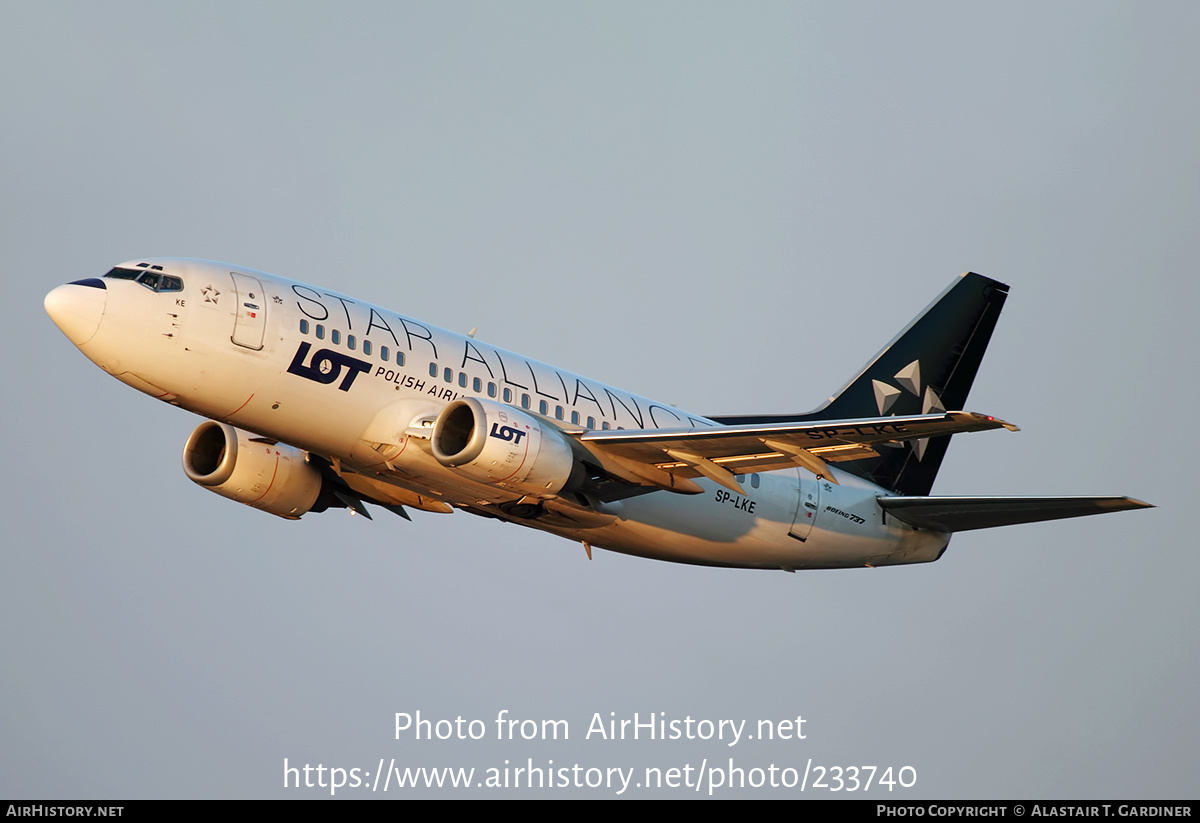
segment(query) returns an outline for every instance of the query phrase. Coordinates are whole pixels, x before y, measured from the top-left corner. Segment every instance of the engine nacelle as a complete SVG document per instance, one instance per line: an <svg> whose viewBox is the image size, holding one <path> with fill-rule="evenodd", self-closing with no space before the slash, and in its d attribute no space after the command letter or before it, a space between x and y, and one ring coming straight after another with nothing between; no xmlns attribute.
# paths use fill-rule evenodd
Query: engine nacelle
<svg viewBox="0 0 1200 823"><path fill-rule="evenodd" d="M473 480L501 487L525 495L552 498L566 485L576 464L570 443L562 432L517 409L488 400L466 398L449 403L437 417L431 440L432 453L442 465L456 469Z"/></svg>
<svg viewBox="0 0 1200 823"><path fill-rule="evenodd" d="M183 469L191 480L222 496L288 519L296 519L314 508L323 484L321 472L308 462L304 452L288 445L266 441L240 429L210 420L197 427L187 441L183 455Z"/></svg>

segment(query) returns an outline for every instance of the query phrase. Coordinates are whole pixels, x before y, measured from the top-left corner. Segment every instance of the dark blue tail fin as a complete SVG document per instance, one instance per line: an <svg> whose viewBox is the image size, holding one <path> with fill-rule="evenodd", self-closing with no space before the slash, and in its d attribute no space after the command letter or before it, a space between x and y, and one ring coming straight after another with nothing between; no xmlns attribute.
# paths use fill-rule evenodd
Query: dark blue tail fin
<svg viewBox="0 0 1200 823"><path fill-rule="evenodd" d="M1009 286L974 273L965 273L823 406L811 412L789 415L718 417L711 418L723 424L759 424L814 420L857 419L964 409L969 391L1006 298ZM905 495L928 495L951 439L947 436L908 442L901 447L880 449L880 456L838 463L838 467L859 475L879 485Z"/></svg>

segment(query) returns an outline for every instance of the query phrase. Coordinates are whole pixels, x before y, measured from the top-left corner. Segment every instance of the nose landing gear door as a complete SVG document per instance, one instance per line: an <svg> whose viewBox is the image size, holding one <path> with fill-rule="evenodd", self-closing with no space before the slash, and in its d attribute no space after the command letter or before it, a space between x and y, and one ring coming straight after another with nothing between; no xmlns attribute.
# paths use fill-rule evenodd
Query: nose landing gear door
<svg viewBox="0 0 1200 823"><path fill-rule="evenodd" d="M266 309L266 297L257 278L236 272L230 272L234 285L236 301L236 310L233 333L231 339L234 344L257 351L262 349L265 331Z"/></svg>

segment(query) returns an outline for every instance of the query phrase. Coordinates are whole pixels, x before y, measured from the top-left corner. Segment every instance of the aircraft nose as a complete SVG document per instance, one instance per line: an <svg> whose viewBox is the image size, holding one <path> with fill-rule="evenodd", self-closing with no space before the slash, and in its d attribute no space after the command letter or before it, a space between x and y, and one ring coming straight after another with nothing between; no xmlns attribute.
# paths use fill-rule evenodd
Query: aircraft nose
<svg viewBox="0 0 1200 823"><path fill-rule="evenodd" d="M88 342L95 334L105 311L107 290L103 280L92 278L61 285L49 292L44 299L44 307L51 319L75 345L80 346Z"/></svg>

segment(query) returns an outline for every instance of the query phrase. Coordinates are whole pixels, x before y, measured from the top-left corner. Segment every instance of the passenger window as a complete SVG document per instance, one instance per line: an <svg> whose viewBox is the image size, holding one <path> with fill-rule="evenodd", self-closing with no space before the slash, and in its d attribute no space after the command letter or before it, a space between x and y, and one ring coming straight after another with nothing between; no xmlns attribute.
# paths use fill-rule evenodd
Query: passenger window
<svg viewBox="0 0 1200 823"><path fill-rule="evenodd" d="M481 378L475 377L472 382L472 388L474 392L478 393L482 391L482 382Z"/></svg>
<svg viewBox="0 0 1200 823"><path fill-rule="evenodd" d="M458 382L459 386L465 388L467 385L467 375L461 371L458 376Z"/></svg>
<svg viewBox="0 0 1200 823"><path fill-rule="evenodd" d="M543 400L539 400L539 413L545 416L548 412L548 406L547 401Z"/></svg>
<svg viewBox="0 0 1200 823"><path fill-rule="evenodd" d="M593 417L589 416L587 419L586 425L589 430L595 430L595 421Z"/></svg>
<svg viewBox="0 0 1200 823"><path fill-rule="evenodd" d="M443 371L443 378L444 382L449 383L453 383L453 370L447 366Z"/></svg>
<svg viewBox="0 0 1200 823"><path fill-rule="evenodd" d="M531 408L531 400L530 396L526 393L522 393L521 398L521 407L527 410Z"/></svg>
<svg viewBox="0 0 1200 823"><path fill-rule="evenodd" d="M315 328L315 336L319 339L324 339L325 335L325 330L323 324L317 324Z"/></svg>
<svg viewBox="0 0 1200 823"><path fill-rule="evenodd" d="M390 354L389 349L386 345L382 345L380 349L380 358L385 362L389 360L389 356Z"/></svg>
<svg viewBox="0 0 1200 823"><path fill-rule="evenodd" d="M495 383L489 381L487 385L487 392L488 396L493 398L497 396L497 388Z"/></svg>
<svg viewBox="0 0 1200 823"><path fill-rule="evenodd" d="M602 424L602 430L608 430L610 429L610 425L607 421L603 421Z"/></svg>
<svg viewBox="0 0 1200 823"><path fill-rule="evenodd" d="M556 419L560 420L564 420L564 411L562 406L557 406L556 404L555 411L555 415Z"/></svg>
<svg viewBox="0 0 1200 823"><path fill-rule="evenodd" d="M330 335L331 343L335 345L340 344L341 334L340 336L340 331L335 329L336 330L331 330Z"/></svg>
<svg viewBox="0 0 1200 823"><path fill-rule="evenodd" d="M576 411L571 411L571 420L572 424L578 425L580 421L580 414Z"/></svg>
<svg viewBox="0 0 1200 823"><path fill-rule="evenodd" d="M309 323L307 319L301 319L299 327L301 334L307 335L309 332Z"/></svg>
<svg viewBox="0 0 1200 823"><path fill-rule="evenodd" d="M511 390L507 387L503 389L503 402L508 403L512 403L513 394Z"/></svg>
<svg viewBox="0 0 1200 823"><path fill-rule="evenodd" d="M403 352L397 351L396 361L397 365L403 366L405 363L405 355Z"/></svg>
<svg viewBox="0 0 1200 823"><path fill-rule="evenodd" d="M435 362L431 362L429 366L429 373L430 377L436 378L438 373L438 368Z"/></svg>
<svg viewBox="0 0 1200 823"><path fill-rule="evenodd" d="M356 347L356 339L354 335L347 335L347 347L353 351Z"/></svg>
<svg viewBox="0 0 1200 823"><path fill-rule="evenodd" d="M364 354L369 356L372 352L372 345L371 341L364 339L362 346L362 350Z"/></svg>

